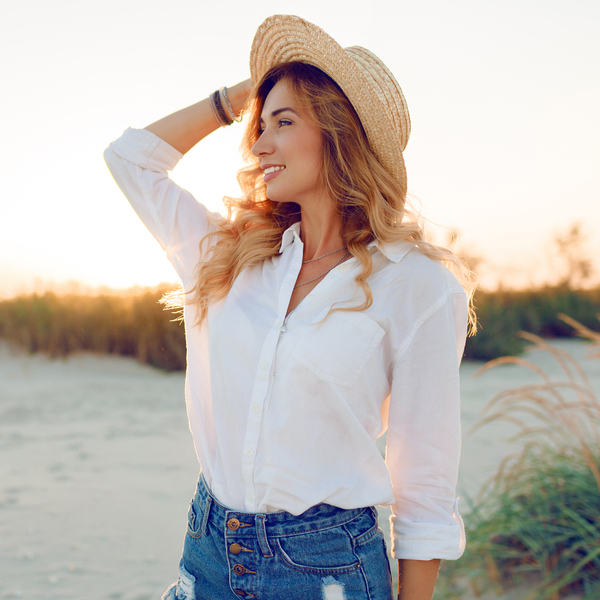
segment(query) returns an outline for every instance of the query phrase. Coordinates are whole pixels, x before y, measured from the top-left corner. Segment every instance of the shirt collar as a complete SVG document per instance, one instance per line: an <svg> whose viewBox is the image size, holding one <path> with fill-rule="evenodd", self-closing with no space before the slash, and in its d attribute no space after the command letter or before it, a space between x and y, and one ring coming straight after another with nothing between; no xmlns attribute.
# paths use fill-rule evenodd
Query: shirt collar
<svg viewBox="0 0 600 600"><path fill-rule="evenodd" d="M410 243L403 241L399 241L390 243L386 243L376 239L367 245L369 249L373 247L377 249L387 258L392 262L399 263L405 255L409 252L412 247Z"/></svg>
<svg viewBox="0 0 600 600"><path fill-rule="evenodd" d="M285 250L296 238L301 241L299 236L300 226L300 222L298 221L290 226L284 232L282 236L282 240L281 245L279 252L281 255Z"/></svg>
<svg viewBox="0 0 600 600"><path fill-rule="evenodd" d="M385 243L379 240L374 240L368 244L368 248L374 248L378 250L387 258L391 261L396 263L400 262L412 247L411 243L401 241L390 243ZM279 253L283 253L288 246L293 243L296 238L300 241L299 233L300 229L300 222L296 222L286 229L282 236L282 241Z"/></svg>

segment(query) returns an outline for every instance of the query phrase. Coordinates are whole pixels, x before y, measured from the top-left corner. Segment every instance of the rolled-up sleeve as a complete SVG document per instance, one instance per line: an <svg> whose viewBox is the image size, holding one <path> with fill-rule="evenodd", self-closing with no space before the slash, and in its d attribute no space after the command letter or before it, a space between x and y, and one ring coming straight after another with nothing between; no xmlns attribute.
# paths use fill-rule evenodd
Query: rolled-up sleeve
<svg viewBox="0 0 600 600"><path fill-rule="evenodd" d="M464 293L447 291L428 307L413 324L412 330L396 353L393 367L389 409L386 461L392 482L395 500L390 518L392 546L391 553L394 558L422 560L459 558L464 551L465 537L463 522L459 514L455 497L460 451L460 420L459 365L463 353L467 326L467 301Z"/></svg>
<svg viewBox="0 0 600 600"><path fill-rule="evenodd" d="M169 178L168 172L175 167L183 155L149 130L129 128L105 150L104 157L111 174L137 214L165 251L180 278L184 283L189 280L195 268L208 246L200 247L200 242L205 235L214 229L216 221L223 218L219 213L211 213L186 190L180 187Z"/></svg>

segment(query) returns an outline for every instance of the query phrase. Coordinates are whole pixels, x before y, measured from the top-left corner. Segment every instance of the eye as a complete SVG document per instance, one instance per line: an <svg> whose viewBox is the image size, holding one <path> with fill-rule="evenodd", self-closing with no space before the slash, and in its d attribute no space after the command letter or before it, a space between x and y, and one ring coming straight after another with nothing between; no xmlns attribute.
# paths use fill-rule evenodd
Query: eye
<svg viewBox="0 0 600 600"><path fill-rule="evenodd" d="M277 121L277 124L279 128L284 126L293 125L292 121L285 119L281 119ZM266 128L262 125L257 131L257 135L260 137L265 130Z"/></svg>

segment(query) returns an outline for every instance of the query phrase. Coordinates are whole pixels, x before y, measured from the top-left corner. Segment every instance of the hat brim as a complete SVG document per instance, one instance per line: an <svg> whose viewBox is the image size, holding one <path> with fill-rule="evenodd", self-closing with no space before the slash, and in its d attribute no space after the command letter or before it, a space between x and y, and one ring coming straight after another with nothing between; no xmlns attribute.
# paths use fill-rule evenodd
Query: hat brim
<svg viewBox="0 0 600 600"><path fill-rule="evenodd" d="M335 40L319 27L294 15L273 15L265 20L258 28L253 41L250 56L250 68L253 85L258 84L269 70L279 64L296 61L313 65L329 75L341 88L358 114L372 149L382 166L401 183L404 193L406 193L406 171L402 152L393 118L389 110L374 89L374 80L368 77L365 71L358 66L355 61L368 60L373 57L397 86L397 82L379 59L363 48L355 47L344 49Z"/></svg>

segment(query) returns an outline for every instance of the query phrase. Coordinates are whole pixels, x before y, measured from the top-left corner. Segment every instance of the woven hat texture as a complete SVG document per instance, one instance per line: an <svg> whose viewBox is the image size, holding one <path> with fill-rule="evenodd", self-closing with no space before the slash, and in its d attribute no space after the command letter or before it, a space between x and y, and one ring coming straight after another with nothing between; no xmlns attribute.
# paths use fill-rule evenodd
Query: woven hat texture
<svg viewBox="0 0 600 600"><path fill-rule="evenodd" d="M401 89L393 75L383 62L369 50L359 46L343 48L321 28L297 16L291 15L273 15L265 20L258 28L253 41L250 56L250 70L253 83L257 84L270 69L281 63L296 61L316 66L332 78L340 87L351 102L359 117L373 151L384 168L398 180L406 194L406 171L403 156L410 134L410 119L407 105Z"/></svg>

